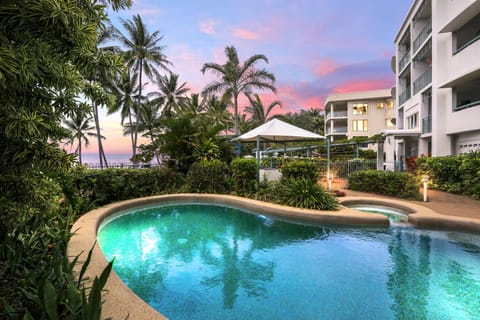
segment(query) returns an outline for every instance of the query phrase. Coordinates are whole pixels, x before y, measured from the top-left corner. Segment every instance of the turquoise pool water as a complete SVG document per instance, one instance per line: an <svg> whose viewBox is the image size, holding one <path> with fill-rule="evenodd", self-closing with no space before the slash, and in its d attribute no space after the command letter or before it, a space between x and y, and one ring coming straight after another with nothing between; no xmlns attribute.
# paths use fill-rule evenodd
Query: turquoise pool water
<svg viewBox="0 0 480 320"><path fill-rule="evenodd" d="M237 209L203 204L179 204L137 209L108 221L99 229L98 242L108 260L115 257L114 270L133 291L153 307L171 319L426 319L480 319L480 236L447 232L421 231L406 227L397 227L382 229L354 229L317 227L292 224L249 214Z"/></svg>
<svg viewBox="0 0 480 320"><path fill-rule="evenodd" d="M408 219L408 214L398 209L392 207L388 207L380 205L366 204L353 204L351 205L345 205L348 207L354 209L358 211L373 213L381 214L387 216L391 222L397 223L398 222L406 222Z"/></svg>

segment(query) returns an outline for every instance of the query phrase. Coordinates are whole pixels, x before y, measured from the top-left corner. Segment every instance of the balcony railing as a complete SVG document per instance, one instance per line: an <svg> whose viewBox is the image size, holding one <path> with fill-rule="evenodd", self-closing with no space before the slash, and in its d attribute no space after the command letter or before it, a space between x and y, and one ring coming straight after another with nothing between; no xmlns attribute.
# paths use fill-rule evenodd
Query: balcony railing
<svg viewBox="0 0 480 320"><path fill-rule="evenodd" d="M420 49L421 44L426 40L431 33L432 31L432 21L431 16L426 22L424 26L416 38L413 43L413 52L416 52L419 47Z"/></svg>
<svg viewBox="0 0 480 320"><path fill-rule="evenodd" d="M404 70L402 69L406 66L410 59L410 53L408 50L406 53L399 62L399 71Z"/></svg>
<svg viewBox="0 0 480 320"><path fill-rule="evenodd" d="M425 87L432 82L432 69L433 68L429 67L415 80L413 84L414 94L418 93L421 90Z"/></svg>
<svg viewBox="0 0 480 320"><path fill-rule="evenodd" d="M430 114L422 119L422 134L429 133L433 132L432 131L432 119Z"/></svg>
<svg viewBox="0 0 480 320"><path fill-rule="evenodd" d="M327 128L327 134L338 133L347 133L347 127L334 127L333 130L331 128Z"/></svg>
<svg viewBox="0 0 480 320"><path fill-rule="evenodd" d="M411 95L411 90L410 86L407 86L405 91L402 92L399 96L399 105L401 105L409 99L410 99Z"/></svg>
<svg viewBox="0 0 480 320"><path fill-rule="evenodd" d="M331 112L327 113L326 118L328 120L332 118L340 118L347 117L348 115L348 111L339 111L331 113L333 112Z"/></svg>

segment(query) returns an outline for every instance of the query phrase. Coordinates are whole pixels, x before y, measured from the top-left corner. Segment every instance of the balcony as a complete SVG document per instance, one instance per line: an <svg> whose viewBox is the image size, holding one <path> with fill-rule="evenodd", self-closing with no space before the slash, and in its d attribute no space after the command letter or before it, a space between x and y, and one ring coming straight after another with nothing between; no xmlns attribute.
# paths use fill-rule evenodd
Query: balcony
<svg viewBox="0 0 480 320"><path fill-rule="evenodd" d="M431 16L426 22L426 23L416 38L413 43L413 52L415 52L419 49L421 45L428 37L431 34L432 30L432 21Z"/></svg>
<svg viewBox="0 0 480 320"><path fill-rule="evenodd" d="M333 134L340 133L342 134L347 133L348 129L346 126L344 127L334 127L333 131L331 128L327 128L327 134Z"/></svg>
<svg viewBox="0 0 480 320"><path fill-rule="evenodd" d="M330 112L326 114L326 119L328 120L332 118L344 118L348 116L348 112L346 111L338 111L334 112Z"/></svg>
<svg viewBox="0 0 480 320"><path fill-rule="evenodd" d="M430 114L422 119L422 134L431 133L432 131L432 119Z"/></svg>
<svg viewBox="0 0 480 320"><path fill-rule="evenodd" d="M406 53L399 62L399 71L403 70L406 65L407 65L410 60L410 53L408 50Z"/></svg>
<svg viewBox="0 0 480 320"><path fill-rule="evenodd" d="M411 87L409 86L407 86L405 91L402 92L399 96L399 105L401 105L409 99L410 99L411 95Z"/></svg>
<svg viewBox="0 0 480 320"><path fill-rule="evenodd" d="M432 69L433 68L429 67L414 81L413 85L413 89L415 95L417 93L424 88L432 82Z"/></svg>

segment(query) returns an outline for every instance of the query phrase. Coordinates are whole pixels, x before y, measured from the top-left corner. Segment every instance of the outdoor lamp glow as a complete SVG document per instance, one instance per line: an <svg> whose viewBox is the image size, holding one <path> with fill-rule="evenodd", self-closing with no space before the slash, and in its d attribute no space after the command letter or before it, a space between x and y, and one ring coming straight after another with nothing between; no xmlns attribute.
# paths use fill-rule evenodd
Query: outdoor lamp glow
<svg viewBox="0 0 480 320"><path fill-rule="evenodd" d="M428 201L428 188L429 176L425 175L422 177L423 189L423 201L426 202Z"/></svg>

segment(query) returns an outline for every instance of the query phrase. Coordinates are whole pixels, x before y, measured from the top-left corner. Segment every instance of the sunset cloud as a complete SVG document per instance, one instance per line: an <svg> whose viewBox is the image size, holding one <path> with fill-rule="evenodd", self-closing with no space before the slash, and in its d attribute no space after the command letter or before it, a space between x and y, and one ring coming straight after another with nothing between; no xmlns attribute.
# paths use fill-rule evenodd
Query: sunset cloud
<svg viewBox="0 0 480 320"><path fill-rule="evenodd" d="M339 62L333 59L322 59L324 60L315 61L313 64L313 73L318 76L325 76L333 73L338 70L341 65Z"/></svg>
<svg viewBox="0 0 480 320"><path fill-rule="evenodd" d="M210 35L212 35L216 33L215 28L216 22L212 19L207 19L209 20L200 21L200 31L203 33Z"/></svg>
<svg viewBox="0 0 480 320"><path fill-rule="evenodd" d="M259 34L253 32L247 29L243 28L237 28L233 30L233 35L238 38L245 40L256 40L260 39Z"/></svg>

